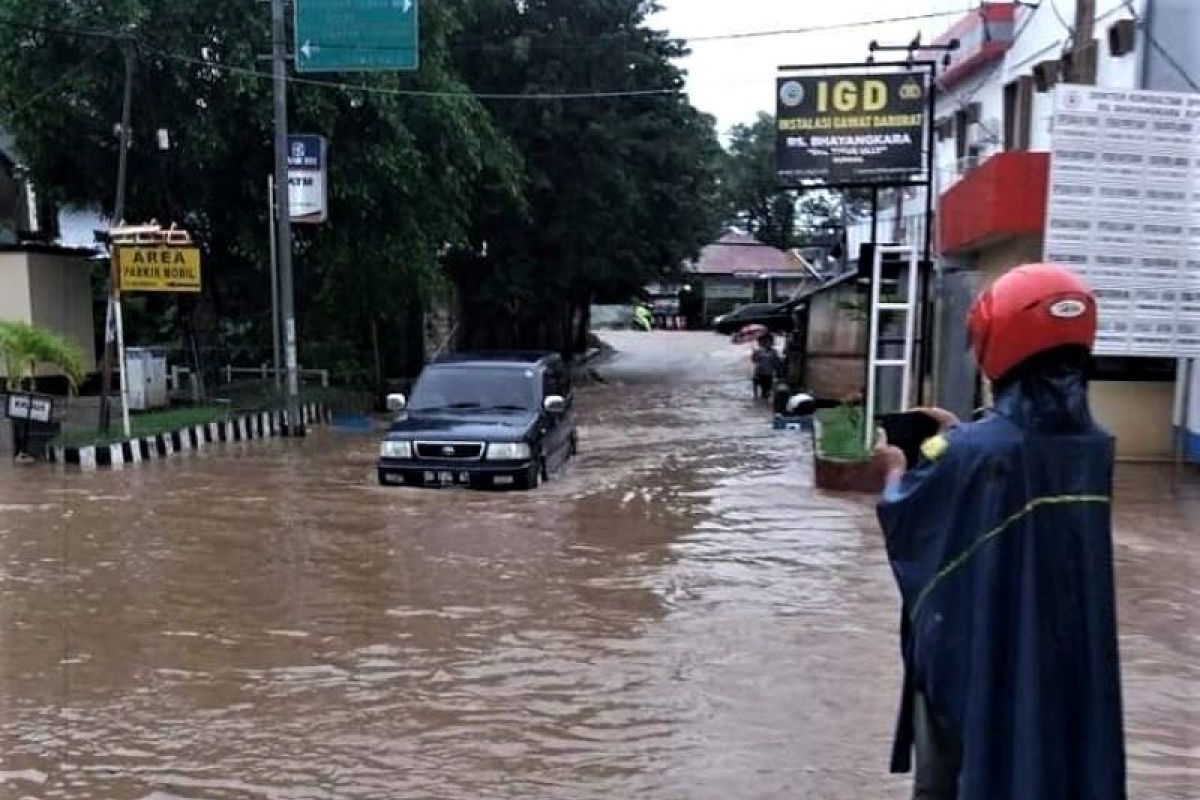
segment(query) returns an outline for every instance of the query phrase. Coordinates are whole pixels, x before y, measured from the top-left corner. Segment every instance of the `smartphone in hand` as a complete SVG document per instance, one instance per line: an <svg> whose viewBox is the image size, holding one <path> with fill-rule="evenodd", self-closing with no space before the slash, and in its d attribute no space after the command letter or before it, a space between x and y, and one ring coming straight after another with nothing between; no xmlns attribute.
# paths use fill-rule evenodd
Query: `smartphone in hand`
<svg viewBox="0 0 1200 800"><path fill-rule="evenodd" d="M919 462L921 445L928 439L937 435L940 431L940 422L933 417L920 411L911 411L886 415L880 419L880 423L886 434L888 443L895 446L904 452L908 469L915 467Z"/></svg>

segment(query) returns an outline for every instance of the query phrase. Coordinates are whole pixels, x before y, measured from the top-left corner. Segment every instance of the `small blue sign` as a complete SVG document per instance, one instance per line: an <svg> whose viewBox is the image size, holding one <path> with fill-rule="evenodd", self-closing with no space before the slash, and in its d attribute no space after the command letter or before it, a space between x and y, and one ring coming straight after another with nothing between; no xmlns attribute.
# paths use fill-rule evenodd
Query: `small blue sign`
<svg viewBox="0 0 1200 800"><path fill-rule="evenodd" d="M288 169L293 170L311 170L318 171L324 169L324 160L325 142L324 137L316 135L297 134L289 136L288 149Z"/></svg>

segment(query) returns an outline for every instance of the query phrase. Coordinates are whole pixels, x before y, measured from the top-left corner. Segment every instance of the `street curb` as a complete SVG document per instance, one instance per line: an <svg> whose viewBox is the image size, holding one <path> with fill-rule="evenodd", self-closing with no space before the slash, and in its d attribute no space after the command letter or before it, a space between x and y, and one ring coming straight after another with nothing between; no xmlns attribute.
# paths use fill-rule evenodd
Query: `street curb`
<svg viewBox="0 0 1200 800"><path fill-rule="evenodd" d="M242 442L285 435L287 427L281 410L240 414L222 421L190 426L152 436L142 437L101 445L77 447L48 447L46 455L49 462L79 467L82 472L103 469L123 470L127 465L134 465L199 450L222 443ZM302 422L305 426L328 423L332 416L331 408L322 403L307 403L300 406Z"/></svg>

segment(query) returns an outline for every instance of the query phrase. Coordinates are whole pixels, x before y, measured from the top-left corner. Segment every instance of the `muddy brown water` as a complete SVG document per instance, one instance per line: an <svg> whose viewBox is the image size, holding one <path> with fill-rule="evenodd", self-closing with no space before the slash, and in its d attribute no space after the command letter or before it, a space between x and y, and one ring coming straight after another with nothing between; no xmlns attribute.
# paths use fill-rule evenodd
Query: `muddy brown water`
<svg viewBox="0 0 1200 800"><path fill-rule="evenodd" d="M798 435L772 432L750 398L745 352L709 333L614 334L622 355L599 370L609 381L582 391L583 452L564 476L531 494L496 494L380 488L373 483L374 437L322 430L303 442L271 441L224 445L124 472L62 475L51 468L0 468L0 797L165 800L379 798L874 798L906 796L907 780L885 774L898 684L896 597L867 499L825 496L812 489L808 447ZM1132 798L1200 798L1200 648L1197 637L1200 488L1194 482L1173 495L1169 471L1123 469L1116 517Z"/></svg>

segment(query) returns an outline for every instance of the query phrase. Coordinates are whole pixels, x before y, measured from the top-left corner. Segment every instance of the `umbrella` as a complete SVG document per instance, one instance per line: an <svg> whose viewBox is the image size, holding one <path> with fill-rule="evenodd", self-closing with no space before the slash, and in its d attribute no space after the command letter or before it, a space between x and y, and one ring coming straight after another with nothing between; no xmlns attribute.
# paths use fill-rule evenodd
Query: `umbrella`
<svg viewBox="0 0 1200 800"><path fill-rule="evenodd" d="M762 335L769 332L766 326L759 324L751 324L741 328L738 332L733 335L732 340L735 344L742 344L755 341Z"/></svg>

